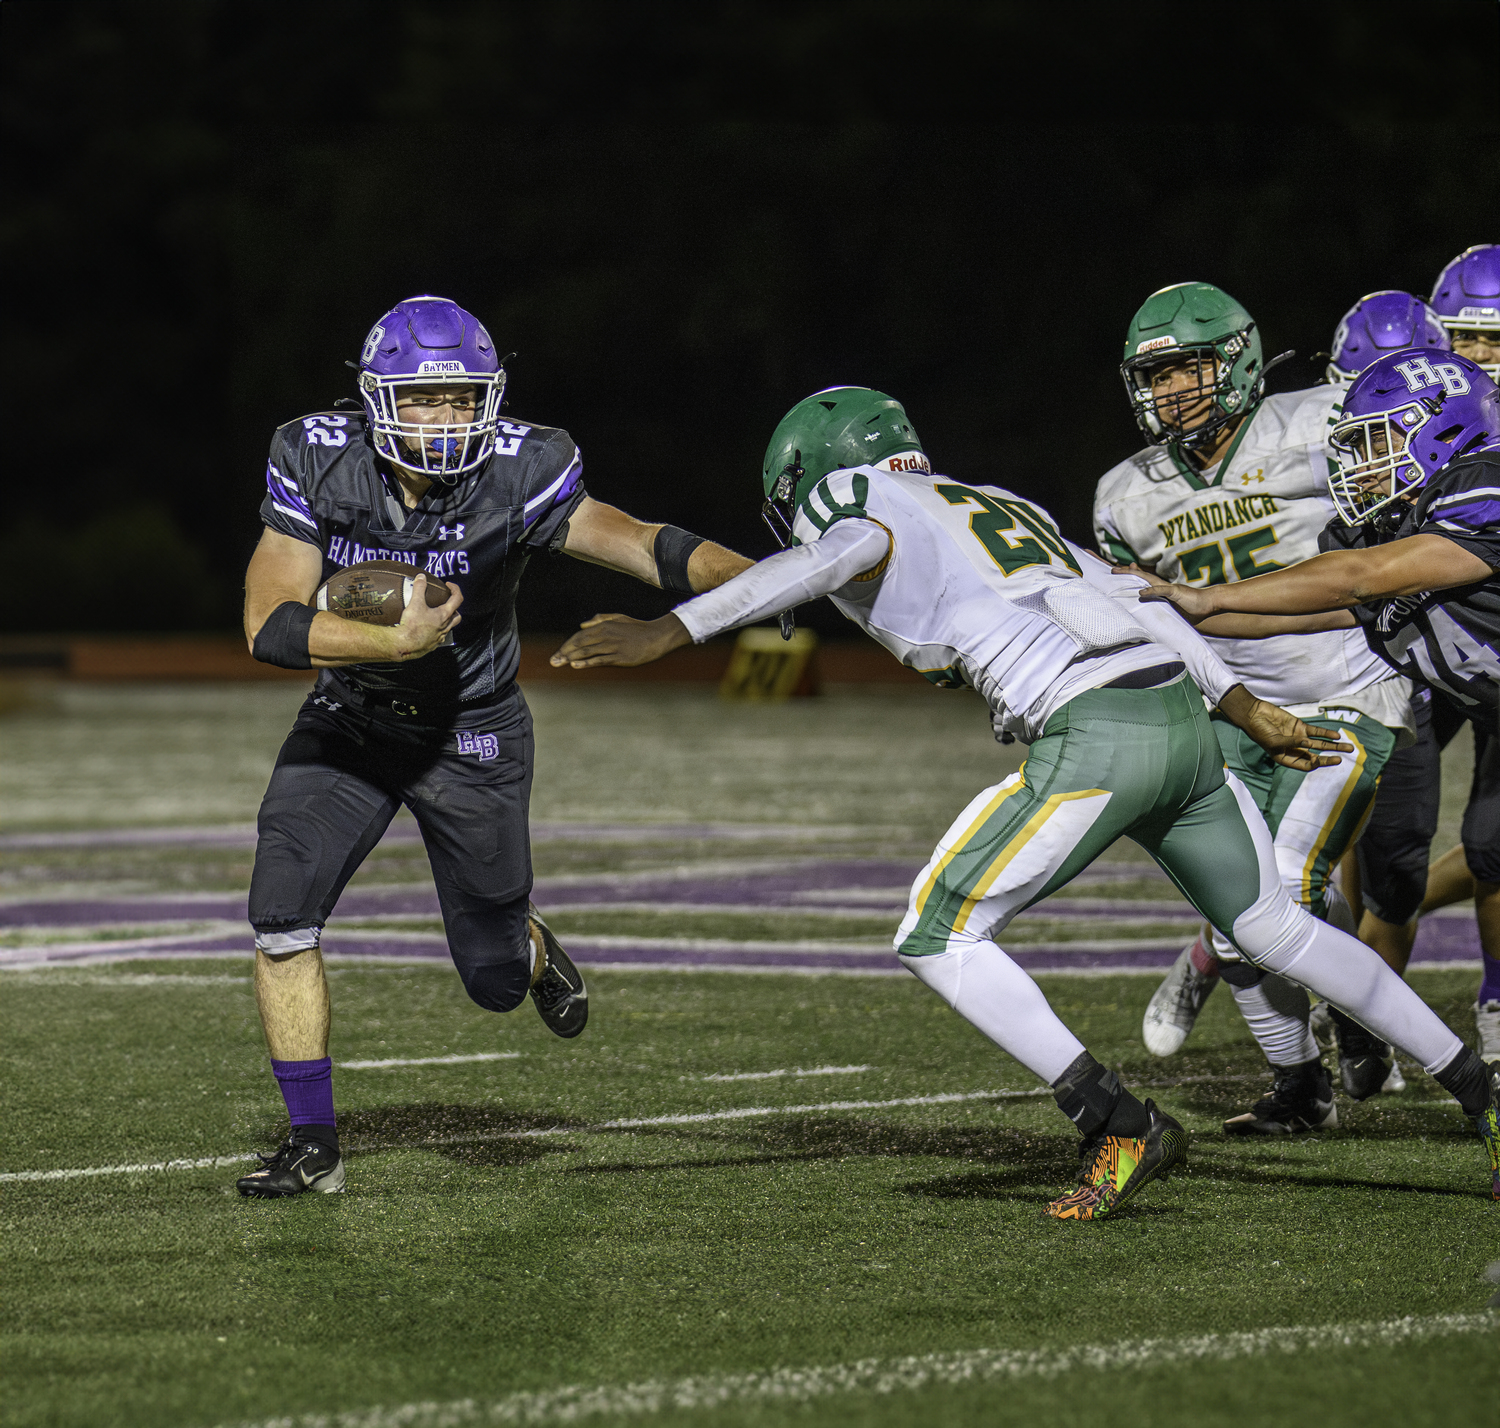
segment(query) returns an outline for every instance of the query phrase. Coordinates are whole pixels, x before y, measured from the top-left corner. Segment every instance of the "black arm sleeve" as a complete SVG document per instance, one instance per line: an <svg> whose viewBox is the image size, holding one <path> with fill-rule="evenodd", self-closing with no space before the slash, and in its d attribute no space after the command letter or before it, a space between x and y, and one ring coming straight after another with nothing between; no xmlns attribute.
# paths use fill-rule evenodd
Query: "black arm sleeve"
<svg viewBox="0 0 1500 1428"><path fill-rule="evenodd" d="M309 669L313 668L309 648L310 628L316 613L312 608L297 601L285 601L276 607L255 636L252 655L258 661L289 669Z"/></svg>
<svg viewBox="0 0 1500 1428"><path fill-rule="evenodd" d="M665 525L657 533L654 543L654 555L660 589L673 594L690 595L695 594L688 575L688 564L693 551L707 542L702 538L675 526Z"/></svg>

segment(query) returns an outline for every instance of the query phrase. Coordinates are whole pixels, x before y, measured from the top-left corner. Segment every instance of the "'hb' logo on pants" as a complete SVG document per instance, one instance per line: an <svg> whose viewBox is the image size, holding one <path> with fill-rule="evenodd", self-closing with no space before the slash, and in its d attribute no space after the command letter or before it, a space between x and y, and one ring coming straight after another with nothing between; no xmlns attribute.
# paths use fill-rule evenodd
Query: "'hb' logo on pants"
<svg viewBox="0 0 1500 1428"><path fill-rule="evenodd" d="M473 754L481 761L487 761L496 758L499 752L499 742L497 736L491 733L476 734L467 732L458 732L457 737L457 747L459 754Z"/></svg>

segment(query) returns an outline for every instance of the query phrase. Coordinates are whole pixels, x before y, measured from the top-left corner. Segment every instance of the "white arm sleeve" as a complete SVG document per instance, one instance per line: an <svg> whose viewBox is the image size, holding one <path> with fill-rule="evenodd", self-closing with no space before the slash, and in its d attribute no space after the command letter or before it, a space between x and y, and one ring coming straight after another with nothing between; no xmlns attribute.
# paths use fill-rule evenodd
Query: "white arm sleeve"
<svg viewBox="0 0 1500 1428"><path fill-rule="evenodd" d="M1141 603L1136 594L1149 583L1140 577L1126 574L1115 575L1103 560L1069 542L1069 549L1077 560L1087 581L1126 606L1134 619L1149 633L1154 641L1175 652L1182 658L1191 676L1205 695L1216 704L1239 680L1218 657L1195 628L1179 615L1172 606L1164 602Z"/></svg>
<svg viewBox="0 0 1500 1428"><path fill-rule="evenodd" d="M890 537L883 527L870 521L848 518L835 522L819 539L809 544L789 548L762 560L716 589L693 598L674 610L696 644L720 633L769 618L795 606L836 591L883 560L890 549Z"/></svg>

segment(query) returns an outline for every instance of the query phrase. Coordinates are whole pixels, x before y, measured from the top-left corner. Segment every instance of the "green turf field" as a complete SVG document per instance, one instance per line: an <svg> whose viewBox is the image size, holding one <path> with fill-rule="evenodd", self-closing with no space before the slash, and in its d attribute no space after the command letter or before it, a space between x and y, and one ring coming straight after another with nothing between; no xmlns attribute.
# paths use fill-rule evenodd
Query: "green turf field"
<svg viewBox="0 0 1500 1428"><path fill-rule="evenodd" d="M549 1037L529 1007L503 1019L480 1013L442 965L335 966L335 1063L490 1057L337 1070L336 1091L349 1158L349 1193L265 1204L232 1193L239 1157L275 1144L283 1115L255 1020L246 959L131 963L3 974L4 1172L115 1171L3 1182L5 1424L13 1426L448 1428L485 1423L1086 1425L1106 1415L1162 1426L1307 1423L1329 1428L1493 1423L1500 1373L1488 1267L1500 1258L1500 1207L1489 1201L1481 1152L1453 1105L1416 1070L1407 1094L1339 1108L1345 1128L1286 1146L1225 1141L1217 1126L1263 1087L1262 1062L1227 995L1214 997L1182 1056L1154 1062L1138 1039L1154 976L1045 976L1049 997L1092 1049L1196 1132L1189 1171L1099 1226L1049 1223L1039 1206L1072 1180L1072 1137L1035 1082L910 978L595 970L588 1032L569 1044ZM830 827L820 851L921 855L958 806L1015 764L962 696L849 691L782 710L723 709L699 693L613 691L606 699L540 691L537 817L663 821L705 816ZM5 720L7 827L247 821L296 693L266 690L63 690ZM6 859L7 897L244 887L249 856L233 849L50 850ZM539 870L675 868L726 859L725 845L642 840L538 845ZM1461 1035L1471 1036L1472 973L1428 970L1413 981ZM796 916L693 913L702 935L785 937ZM406 883L422 873L410 848L373 859L365 881ZM789 852L785 833L735 845L747 862ZM219 1159L223 1164L117 1173L120 1166ZM181 718L176 754L149 731ZM593 932L612 914L587 911L574 925ZM852 918L838 936L879 933ZM1136 852L1122 847L1122 896Z"/></svg>

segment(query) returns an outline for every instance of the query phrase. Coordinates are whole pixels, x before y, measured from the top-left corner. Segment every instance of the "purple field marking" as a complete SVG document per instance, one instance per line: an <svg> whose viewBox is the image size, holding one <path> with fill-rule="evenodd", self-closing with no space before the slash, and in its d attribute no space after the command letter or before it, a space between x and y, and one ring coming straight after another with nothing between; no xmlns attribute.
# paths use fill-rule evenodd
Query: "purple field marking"
<svg viewBox="0 0 1500 1428"><path fill-rule="evenodd" d="M766 841L855 835L861 830L800 825L695 823L645 824L543 821L530 824L532 842L573 841ZM253 848L258 840L255 824L159 827L0 834L0 852L60 848L90 848L194 845ZM421 835L414 821L403 818L391 823L381 842L419 844Z"/></svg>
<svg viewBox="0 0 1500 1428"><path fill-rule="evenodd" d="M545 911L627 903L644 908L687 904L755 907L815 915L829 910L898 918L906 901L852 905L787 902L787 892L752 880L685 879L674 883L635 884L628 887L570 884L555 888L538 883L534 896ZM0 905L0 927L38 927L183 920L246 920L246 901L242 895L228 894L221 897L188 896L65 902L29 901ZM1023 918L1074 918L1135 919L1143 921L1195 921L1198 915L1187 905L1140 904L1124 900L1051 899L1019 915ZM441 914L435 892L406 889L396 890L364 889L344 894L336 910L336 917L400 916L435 917Z"/></svg>
<svg viewBox="0 0 1500 1428"><path fill-rule="evenodd" d="M897 967L893 953L880 948L819 951L815 948L680 946L662 946L645 937L638 942L621 940L605 948L570 942L570 951L578 963L598 967L637 965L815 970L878 971ZM0 967L87 965L104 961L179 960L196 956L249 957L249 935L208 937L186 946L184 938L132 940L123 945L102 942L0 950ZM1128 941L1016 945L1007 950L1020 967L1035 971L1165 969L1181 950L1176 939ZM408 934L376 938L333 932L323 945L330 959L447 961L449 952L443 937ZM1413 956L1414 964L1472 964L1480 957L1477 927L1469 918L1432 918L1422 922Z"/></svg>

